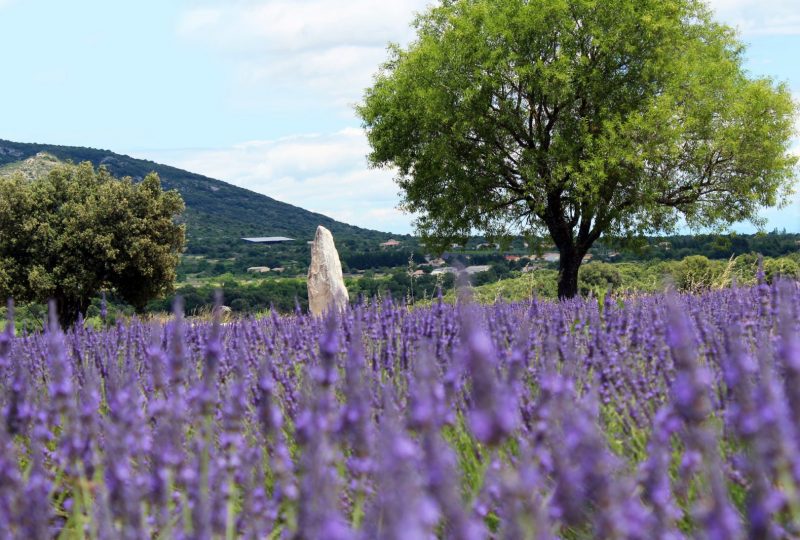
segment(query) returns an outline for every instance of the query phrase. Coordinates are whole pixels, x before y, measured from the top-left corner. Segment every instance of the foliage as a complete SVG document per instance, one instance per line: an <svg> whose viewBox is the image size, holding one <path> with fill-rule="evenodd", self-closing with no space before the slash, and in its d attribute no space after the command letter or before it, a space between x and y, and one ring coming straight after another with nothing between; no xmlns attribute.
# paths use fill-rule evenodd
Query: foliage
<svg viewBox="0 0 800 540"><path fill-rule="evenodd" d="M219 281L198 287L187 285L179 287L176 291L176 295L181 297L187 314L194 315L210 311L216 300L216 292L221 291L227 305L240 316L274 309L283 313L292 313L298 307L304 311L308 308L306 280L297 278L283 278L263 280L250 284L239 283L230 276ZM162 312L169 312L175 300L174 296L151 302L148 306L149 311Z"/></svg>
<svg viewBox="0 0 800 540"><path fill-rule="evenodd" d="M419 263L425 260L423 252L409 252L404 249L393 249L391 250L374 250L346 253L342 254L342 262L350 269L356 269L365 270L370 269L404 267L408 265L410 259Z"/></svg>
<svg viewBox="0 0 800 540"><path fill-rule="evenodd" d="M619 287L622 283L622 277L619 271L611 264L599 262L593 262L583 265L579 273L580 292L585 295L591 291L600 296Z"/></svg>
<svg viewBox="0 0 800 540"><path fill-rule="evenodd" d="M172 290L179 254L184 244L184 227L174 222L185 206L176 191L162 191L158 175L150 174L137 184L128 178L117 181L103 167L96 171L89 162L78 165L64 165L53 168L46 176L31 181L19 176L0 178L0 227L4 231L0 241L0 297L43 303L53 298L57 303L61 324L71 324L80 312L85 314L92 297L102 289L114 289L119 296L141 311L150 299Z"/></svg>
<svg viewBox="0 0 800 540"><path fill-rule="evenodd" d="M238 315L243 316L271 310L281 313L304 312L308 309L307 286L305 278L275 278L255 280L244 282L229 274L218 277L199 286L183 285L177 288L174 295L150 302L147 310L151 312L168 312L177 295L181 297L187 314L194 315L211 311L216 299L216 292L221 290L226 304ZM386 276L377 277L366 275L345 280L351 302L356 303L360 298L366 300L389 298L406 303L414 303L418 300L431 300L436 296L439 286L445 291L452 289L454 282L452 274L439 277L428 274L418 277L411 277L406 270L399 269Z"/></svg>
<svg viewBox="0 0 800 540"><path fill-rule="evenodd" d="M675 284L680 290L697 291L707 290L711 287L715 277L721 273L721 263L717 262L713 262L704 256L695 255L684 258L677 266L674 271Z"/></svg>
<svg viewBox="0 0 800 540"><path fill-rule="evenodd" d="M566 538L795 538L800 530L800 481L797 477L800 392L800 329L795 315L800 307L800 286L785 282L768 287L734 288L697 295L643 296L618 302L575 299L556 303L538 300L480 306L435 302L428 308L411 310L394 302L356 306L337 317L276 316L236 321L187 323L180 316L158 323L135 320L103 329L73 328L64 334L53 321L44 332L16 336L8 331L0 333L0 517L6 536L25 538L400 538Z"/></svg>
<svg viewBox="0 0 800 540"><path fill-rule="evenodd" d="M523 0L450 0L428 9L416 22L417 39L406 48L394 46L358 111L368 132L373 165L396 167L406 209L420 214L417 225L428 243L444 247L454 240L462 243L475 229L493 238L513 232L547 231L560 252L559 296L573 296L577 291L577 272L583 256L601 235L623 237L675 230L681 222L693 227L723 226L747 219L760 224L757 209L784 201L792 187L797 159L788 153L796 111L788 87L765 78L750 78L742 65L743 48L732 29L712 21L708 7L699 0L560 0L540 3Z"/></svg>
<svg viewBox="0 0 800 540"><path fill-rule="evenodd" d="M680 260L690 255L702 255L712 259L724 259L749 253L760 253L767 257L778 257L787 255L800 249L800 234L776 231L767 233L749 234L707 234L664 236L651 237L644 239L644 244L632 250L627 242L600 240L592 251L597 255L608 257L613 247L614 251L613 261L620 261L656 259L661 260Z"/></svg>
<svg viewBox="0 0 800 540"><path fill-rule="evenodd" d="M628 298L675 289L681 292L700 292L738 286L750 286L758 283L758 255L746 254L729 261L712 261L700 256L692 256L680 261L667 261L631 262L607 264L594 262L584 265L581 272L580 290L582 294L603 297L610 291L613 298ZM491 303L498 300L515 301L524 301L535 297L557 299L557 270L550 268L540 268L524 274L498 281L492 284L477 286L472 289L473 298L480 303ZM765 282L772 283L778 275L787 278L800 279L799 264L793 257L764 258ZM448 292L445 296L446 301L453 302L456 298L455 292Z"/></svg>
<svg viewBox="0 0 800 540"><path fill-rule="evenodd" d="M764 269L766 281L771 283L780 277L792 279L800 279L800 264L796 261L787 257L788 258L772 259L764 260Z"/></svg>

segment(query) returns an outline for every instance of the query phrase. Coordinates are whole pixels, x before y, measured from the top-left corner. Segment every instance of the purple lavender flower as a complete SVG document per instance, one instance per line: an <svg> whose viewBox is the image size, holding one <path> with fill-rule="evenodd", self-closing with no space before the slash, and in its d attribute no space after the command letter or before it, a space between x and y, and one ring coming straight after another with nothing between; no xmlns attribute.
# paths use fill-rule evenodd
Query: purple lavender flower
<svg viewBox="0 0 800 540"><path fill-rule="evenodd" d="M357 325L351 337L345 368L345 376L343 388L344 400L341 410L337 428L338 433L348 445L351 452L348 462L349 467L354 477L358 479L370 470L371 466L370 456L372 449L373 430L371 404L371 396L366 380L369 375L362 349L360 326Z"/></svg>
<svg viewBox="0 0 800 540"><path fill-rule="evenodd" d="M5 523L7 527L14 523L19 519L21 512L19 505L18 495L22 492L23 484L22 476L18 468L19 458L7 433L0 428L0 523Z"/></svg>
<svg viewBox="0 0 800 540"><path fill-rule="evenodd" d="M41 539L52 537L51 526L54 520L54 514L50 494L52 484L45 467L43 452L38 440L33 439L31 450L31 463L26 484L19 495L19 504L16 517L18 521L20 536L24 538Z"/></svg>
<svg viewBox="0 0 800 540"><path fill-rule="evenodd" d="M339 508L338 497L340 484L335 467L336 451L323 430L314 430L304 444L299 471L301 478L299 492L299 505L297 534L299 538L329 538L333 540L343 540L353 538L353 534Z"/></svg>
<svg viewBox="0 0 800 540"><path fill-rule="evenodd" d="M51 397L54 415L67 414L73 404L73 392L72 369L65 347L63 334L58 326L55 303L50 302L50 321L47 332L50 375L49 391Z"/></svg>
<svg viewBox="0 0 800 540"><path fill-rule="evenodd" d="M170 322L119 321L111 327L12 333L9 324L0 341L0 529L14 537L57 537L82 517L87 536L133 538L289 537L302 538L405 537L548 539L568 535L672 540L683 537L678 524L705 538L788 538L800 535L793 511L800 503L800 364L800 286L775 281L771 286L715 291L696 296L647 296L625 301L579 299L557 303L538 300L482 306L438 303L413 309L385 298L322 320L299 314L239 320L225 326L182 317L180 303Z"/></svg>
<svg viewBox="0 0 800 540"><path fill-rule="evenodd" d="M639 471L643 500L651 510L653 518L652 531L652 538L663 540L675 540L682 537L676 526L677 521L680 517L680 512L675 500L669 473L672 455L671 438L681 426L670 408L663 408L656 415L647 449L648 457L641 466Z"/></svg>
<svg viewBox="0 0 800 540"><path fill-rule="evenodd" d="M432 537L434 527L439 517L433 500L427 496L423 488L423 480L419 474L420 466L419 450L415 442L401 430L399 418L391 391L385 394L384 412L378 434L375 496L372 505L368 508L362 533L364 538L375 538L419 540L426 540Z"/></svg>
<svg viewBox="0 0 800 540"><path fill-rule="evenodd" d="M478 440L489 445L495 445L503 441L516 429L519 415L513 392L500 383L497 371L497 358L491 339L487 333L477 325L473 318L469 314L463 324L462 337L465 343L465 362L470 377L471 387L470 397L473 405L469 415L470 427Z"/></svg>
<svg viewBox="0 0 800 540"><path fill-rule="evenodd" d="M704 471L708 481L708 488L703 504L698 506L700 521L704 524L706 533L710 539L739 538L741 529L738 516L729 499L722 470L717 444L716 434L707 423L711 410L709 395L711 380L707 370L700 366L693 338L685 317L672 299L668 309L667 343L670 347L677 371L673 387L673 406L686 426L684 439L687 446L687 455L693 456L697 462L702 459ZM686 470L698 471L696 466Z"/></svg>
<svg viewBox="0 0 800 540"><path fill-rule="evenodd" d="M12 300L9 300L7 304L7 315L6 324L3 332L0 332L0 375L8 366L8 359L11 351L11 347L14 336L14 305Z"/></svg>
<svg viewBox="0 0 800 540"><path fill-rule="evenodd" d="M100 317L103 324L105 325L107 319L108 314L106 294L104 290L102 293L100 305Z"/></svg>

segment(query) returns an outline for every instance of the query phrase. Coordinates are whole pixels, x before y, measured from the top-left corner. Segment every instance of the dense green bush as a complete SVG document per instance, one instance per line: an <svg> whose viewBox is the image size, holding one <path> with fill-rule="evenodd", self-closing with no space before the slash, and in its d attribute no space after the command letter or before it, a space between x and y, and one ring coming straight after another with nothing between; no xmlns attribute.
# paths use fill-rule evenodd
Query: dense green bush
<svg viewBox="0 0 800 540"><path fill-rule="evenodd" d="M675 275L673 275L675 287L682 291L690 291L697 292L711 289L714 282L722 273L724 269L724 265L719 261L713 261L702 255L692 255L684 258L677 266Z"/></svg>
<svg viewBox="0 0 800 540"><path fill-rule="evenodd" d="M795 260L783 257L785 258L773 259L766 259L764 262L764 270L766 279L768 283L772 283L774 279L778 276L797 279L796 278L800 277L800 265Z"/></svg>
<svg viewBox="0 0 800 540"><path fill-rule="evenodd" d="M179 288L176 293L182 297L186 313L192 315L201 314L210 311L215 302L215 292L219 287L222 291L224 303L235 312L240 314L263 311L273 308L281 312L292 312L298 304L302 310L307 309L307 292L305 280L297 278L263 280L255 283L241 283L232 278L223 281L220 286L209 284L198 287L187 285ZM170 311L175 297L169 297L149 304L150 311L159 312Z"/></svg>
<svg viewBox="0 0 800 540"><path fill-rule="evenodd" d="M601 262L592 262L582 266L579 272L579 289L581 293L585 295L591 292L602 295L608 291L618 288L622 283L622 276L620 272L614 265Z"/></svg>

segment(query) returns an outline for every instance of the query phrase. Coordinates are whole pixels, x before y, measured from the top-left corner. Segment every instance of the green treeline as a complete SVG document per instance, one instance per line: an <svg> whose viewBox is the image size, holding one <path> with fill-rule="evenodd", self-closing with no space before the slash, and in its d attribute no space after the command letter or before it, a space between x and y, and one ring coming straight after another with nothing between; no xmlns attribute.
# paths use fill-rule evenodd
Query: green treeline
<svg viewBox="0 0 800 540"><path fill-rule="evenodd" d="M749 253L759 253L766 257L780 257L800 250L800 234L773 231L769 233L747 235L741 234L707 234L652 237L622 245L601 245L594 251L600 254L617 251L614 261L639 261L652 259L665 260L679 260L692 255L700 255L713 259L724 259Z"/></svg>
<svg viewBox="0 0 800 540"><path fill-rule="evenodd" d="M609 292L624 296L656 292L672 287L683 292L699 292L733 285L752 285L758 280L759 256L750 252L728 260L713 260L701 255L692 255L679 261L659 261L608 263L598 261L583 264L579 276L580 294L601 296ZM508 263L504 261L470 277L470 281L480 301L490 301L496 298L520 300L534 295L551 298L557 298L557 270L555 264L544 265L524 274L519 268L519 263ZM436 297L438 287L452 296L456 280L452 274L411 276L405 269L396 269L389 274L379 275L369 272L358 278L347 278L346 283L352 301L389 297L407 304L429 301ZM229 279L221 284L225 303L235 312L241 314L263 311L272 307L282 312L291 312L298 306L304 311L307 307L306 281L301 278L264 279L252 285ZM764 278L768 283L780 276L796 279L800 278L800 250L787 256L776 258L764 257L762 263ZM213 305L216 285L197 286L178 287L177 294L183 296L187 313L196 314L207 312ZM149 304L152 311L169 311L173 298L169 298Z"/></svg>
<svg viewBox="0 0 800 540"><path fill-rule="evenodd" d="M218 286L210 284L198 287L187 285L178 288L176 294L182 297L187 315L198 315L208 312L214 304L216 290L220 289L223 294L224 303L238 314L255 313L273 309L283 313L294 311L298 306L301 311L306 311L308 307L306 280L301 278L282 278L278 279L267 279L252 283L239 282L234 279L225 280ZM446 292L454 287L454 275L433 276L429 274L418 277L409 276L406 271L398 270L389 275L377 277L371 273L357 279L349 278L345 280L352 301L357 302L359 298L367 299L391 297L409 303L435 297L437 288L441 286ZM174 295L152 302L147 306L150 312L166 312L171 311Z"/></svg>

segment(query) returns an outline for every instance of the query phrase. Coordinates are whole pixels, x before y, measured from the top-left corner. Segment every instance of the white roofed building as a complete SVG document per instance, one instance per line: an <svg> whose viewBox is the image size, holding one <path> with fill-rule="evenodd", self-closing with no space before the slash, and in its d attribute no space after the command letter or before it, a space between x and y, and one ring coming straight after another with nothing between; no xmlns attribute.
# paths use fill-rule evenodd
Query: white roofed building
<svg viewBox="0 0 800 540"><path fill-rule="evenodd" d="M290 242L295 240L291 238L278 236L272 237L256 237L242 238L245 242L264 244L273 244Z"/></svg>

